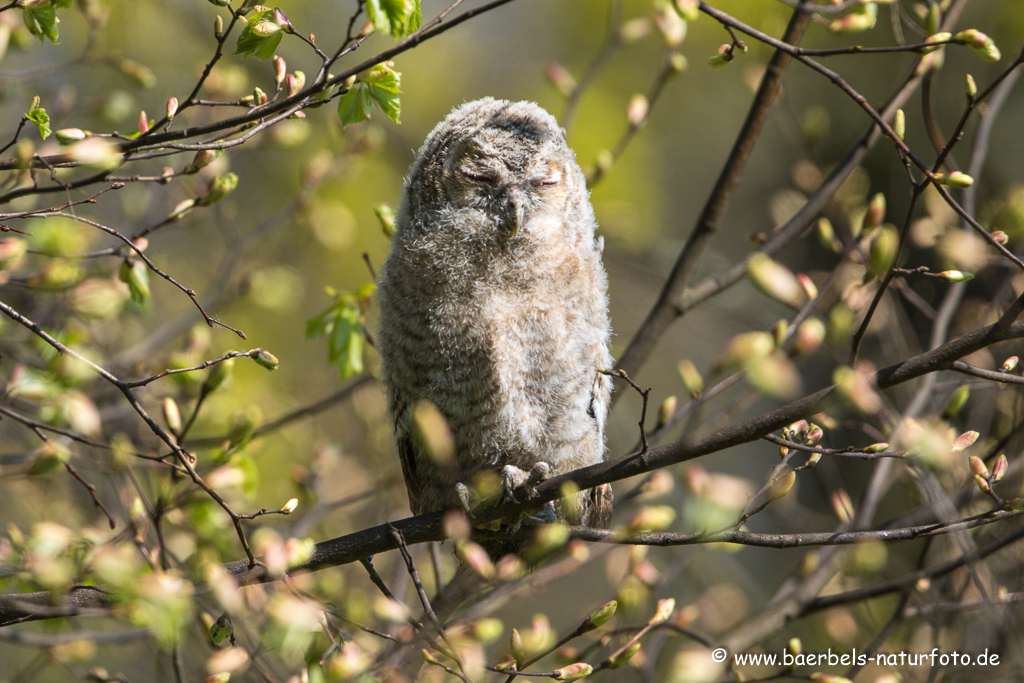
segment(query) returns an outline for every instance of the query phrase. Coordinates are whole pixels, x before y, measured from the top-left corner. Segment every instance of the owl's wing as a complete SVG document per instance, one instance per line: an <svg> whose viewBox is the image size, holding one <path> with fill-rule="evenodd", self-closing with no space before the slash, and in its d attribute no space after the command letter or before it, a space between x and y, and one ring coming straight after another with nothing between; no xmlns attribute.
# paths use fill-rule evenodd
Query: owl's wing
<svg viewBox="0 0 1024 683"><path fill-rule="evenodd" d="M407 426L410 421L396 417L396 444L403 474L408 493L411 508L414 514L418 514L417 508L421 490L417 473L417 458L418 452L410 430Z"/></svg>

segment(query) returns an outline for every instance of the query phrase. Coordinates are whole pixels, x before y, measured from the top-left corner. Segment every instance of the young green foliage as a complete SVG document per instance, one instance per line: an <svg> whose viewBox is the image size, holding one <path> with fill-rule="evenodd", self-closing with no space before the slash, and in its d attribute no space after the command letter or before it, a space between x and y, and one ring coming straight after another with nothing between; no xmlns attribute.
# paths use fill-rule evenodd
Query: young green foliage
<svg viewBox="0 0 1024 683"><path fill-rule="evenodd" d="M305 338L328 337L328 361L336 366L343 380L363 371L363 350L365 338L362 320L375 285L371 283L361 287L354 293L345 292L337 293L328 287L328 292L335 298L334 302L322 313L307 321Z"/></svg>
<svg viewBox="0 0 1024 683"><path fill-rule="evenodd" d="M422 17L421 13L420 0L368 0L366 4L367 15L377 31L391 35L396 38L404 38L419 28Z"/></svg>
<svg viewBox="0 0 1024 683"><path fill-rule="evenodd" d="M375 105L386 115L396 123L400 123L400 74L385 64L378 64L359 76L350 89L339 97L338 106L338 115L344 127L370 118L371 105Z"/></svg>
<svg viewBox="0 0 1024 683"><path fill-rule="evenodd" d="M284 34L282 27L274 21L274 11L268 7L257 6L257 12L247 19L246 25L238 36L234 55L253 56L261 60L266 60L272 58Z"/></svg>
<svg viewBox="0 0 1024 683"><path fill-rule="evenodd" d="M59 20L56 14L56 8L68 8L72 5L71 0L46 0L42 2L32 3L22 7L23 11L23 20L30 33L39 38L41 43L48 39L56 45L59 41L58 28Z"/></svg>
<svg viewBox="0 0 1024 683"><path fill-rule="evenodd" d="M32 105L29 111L25 116L31 122L36 125L43 140L44 140L51 134L50 121L50 117L44 108L38 106L39 101L38 97L33 99Z"/></svg>

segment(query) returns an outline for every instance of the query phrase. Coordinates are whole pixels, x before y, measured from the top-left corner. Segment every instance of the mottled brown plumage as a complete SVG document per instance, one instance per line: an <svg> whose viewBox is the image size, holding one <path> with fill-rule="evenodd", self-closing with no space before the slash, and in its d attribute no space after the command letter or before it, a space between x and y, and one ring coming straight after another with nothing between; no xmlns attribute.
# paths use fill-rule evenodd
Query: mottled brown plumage
<svg viewBox="0 0 1024 683"><path fill-rule="evenodd" d="M604 428L611 384L596 370L611 367L605 272L601 263L601 241L595 238L596 223L582 173L554 117L533 103L484 99L458 107L430 133L411 167L396 220L396 231L378 288L381 313L378 347L411 507L415 514L459 507L458 483L471 484L483 470L500 471L509 464L527 472L543 461L554 475L602 461L604 453ZM413 435L413 411L420 401L432 402L447 420L454 442L454 458L443 464L428 456ZM609 487L580 493L581 523L607 527L612 506Z"/></svg>

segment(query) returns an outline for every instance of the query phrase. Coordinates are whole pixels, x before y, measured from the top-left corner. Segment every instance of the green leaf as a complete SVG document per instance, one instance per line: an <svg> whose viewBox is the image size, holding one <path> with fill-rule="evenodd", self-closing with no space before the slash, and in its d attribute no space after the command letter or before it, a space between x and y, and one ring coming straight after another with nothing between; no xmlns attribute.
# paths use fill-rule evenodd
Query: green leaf
<svg viewBox="0 0 1024 683"><path fill-rule="evenodd" d="M396 123L400 123L400 74L384 64L378 64L362 75L349 91L339 98L338 115L343 125L360 122L370 117L371 104L376 106L386 115Z"/></svg>
<svg viewBox="0 0 1024 683"><path fill-rule="evenodd" d="M50 122L50 118L45 109L39 107L35 107L26 114L26 118L37 126L42 139L46 139L51 133Z"/></svg>
<svg viewBox="0 0 1024 683"><path fill-rule="evenodd" d="M366 85L358 82L346 93L339 97L338 108L338 115L343 126L363 121L369 118L372 100Z"/></svg>
<svg viewBox="0 0 1024 683"><path fill-rule="evenodd" d="M52 0L55 7L64 9L72 7L73 0Z"/></svg>
<svg viewBox="0 0 1024 683"><path fill-rule="evenodd" d="M263 9L247 19L247 23L237 38L235 54L244 56L253 56L261 60L267 60L274 56L283 36L283 31L279 30L267 33L265 29L269 24L273 24L273 9Z"/></svg>
<svg viewBox="0 0 1024 683"><path fill-rule="evenodd" d="M308 321L306 331L306 338L327 337L328 347L328 361L338 368L342 380L363 371L364 334L362 320L370 289L363 287L356 293L341 293L328 309Z"/></svg>
<svg viewBox="0 0 1024 683"><path fill-rule="evenodd" d="M47 38L54 44L58 44L58 26L59 20L56 15L56 8L53 2L48 1L41 4L23 8L23 20L30 33L38 37L41 43ZM65 7L70 5L70 0L57 0L59 6Z"/></svg>
<svg viewBox="0 0 1024 683"><path fill-rule="evenodd" d="M397 38L403 38L420 28L421 14L420 0L367 0L366 9L370 20L377 31L389 34Z"/></svg>
<svg viewBox="0 0 1024 683"><path fill-rule="evenodd" d="M337 367L343 380L362 371L363 367L362 351L364 342L362 327L360 323L358 306L353 302L341 308L328 344L328 351L329 361Z"/></svg>
<svg viewBox="0 0 1024 683"><path fill-rule="evenodd" d="M386 74L381 80L368 84L369 93L375 104L390 118L398 125L400 122L400 104L399 97L401 93L400 86L400 74L385 66Z"/></svg>

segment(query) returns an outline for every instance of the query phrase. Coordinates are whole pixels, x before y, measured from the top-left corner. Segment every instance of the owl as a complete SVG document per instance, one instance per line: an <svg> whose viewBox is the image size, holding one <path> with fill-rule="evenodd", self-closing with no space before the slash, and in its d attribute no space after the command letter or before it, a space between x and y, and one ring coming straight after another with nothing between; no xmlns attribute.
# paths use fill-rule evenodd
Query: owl
<svg viewBox="0 0 1024 683"><path fill-rule="evenodd" d="M487 473L500 473L507 486L522 483L528 474L555 475L603 461L604 433L611 382L597 370L611 367L606 275L601 260L603 241L595 237L596 222L583 175L555 118L535 104L486 98L457 107L427 137L408 173L389 254L379 281L380 326L377 346L382 359L382 374L411 508L415 514L461 507L460 491ZM569 510L562 502L554 513L585 525L607 527L611 513L611 491L608 485L582 492ZM439 458L417 438L414 417L427 404L445 417L454 449L449 457Z"/></svg>

